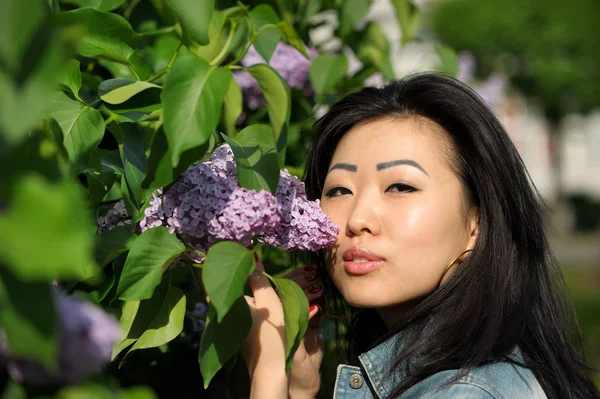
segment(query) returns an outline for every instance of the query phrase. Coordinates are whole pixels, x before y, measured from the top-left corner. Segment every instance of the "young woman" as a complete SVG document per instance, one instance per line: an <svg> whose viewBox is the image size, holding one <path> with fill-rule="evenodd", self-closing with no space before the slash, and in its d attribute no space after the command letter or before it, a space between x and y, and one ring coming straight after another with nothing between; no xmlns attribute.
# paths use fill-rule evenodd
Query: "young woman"
<svg viewBox="0 0 600 399"><path fill-rule="evenodd" d="M289 275L304 288L310 301L315 301L322 293L313 287L319 269L351 309L355 310L352 365L339 365L336 381L320 381L319 368L322 356L318 327L310 328L295 358L290 376L284 373L283 312L278 298L266 278L257 272L249 280L255 296L248 299L253 312L253 327L242 351L252 379L252 398L313 398L321 384L334 384L334 398L600 398L600 393L587 373L588 369L572 342L570 333L578 331L575 314L565 298L566 289L545 237L540 201L517 151L499 122L473 91L456 80L434 74L421 74L388 84L382 89L368 88L342 99L317 124L305 175L309 199L320 199L322 208L341 229L334 246L316 255L316 268L304 267ZM311 318L319 312L319 307L311 306Z"/></svg>

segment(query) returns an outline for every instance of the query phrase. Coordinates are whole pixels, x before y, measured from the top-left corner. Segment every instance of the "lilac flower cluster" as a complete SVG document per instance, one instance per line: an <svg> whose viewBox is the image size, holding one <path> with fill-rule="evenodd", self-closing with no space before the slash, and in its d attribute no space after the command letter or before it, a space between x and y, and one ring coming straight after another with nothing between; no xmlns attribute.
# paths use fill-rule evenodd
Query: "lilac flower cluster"
<svg viewBox="0 0 600 399"><path fill-rule="evenodd" d="M304 183L294 176L290 175L287 170L281 170L280 178L276 195L280 209L282 220L276 228L260 237L259 241L271 246L280 246L287 250L304 250L315 251L331 244L337 236L339 230L319 207L319 200L311 201L307 199Z"/></svg>
<svg viewBox="0 0 600 399"><path fill-rule="evenodd" d="M305 58L300 52L290 45L283 43L279 43L274 52L269 63L282 77L291 89L303 90L306 95L311 95L313 92L309 80L308 74L310 67L312 61ZM237 82L245 96L247 105L252 110L256 110L264 104L264 98L256 80L247 72L243 71L235 71L234 76ZM252 45L241 61L242 65L246 67L266 62L260 55ZM307 52L311 58L317 57L317 51L311 48L307 48Z"/></svg>
<svg viewBox="0 0 600 399"><path fill-rule="evenodd" d="M190 167L172 187L164 195L154 194L149 206L145 211L145 218L139 223L142 231L155 226L166 225L171 233L176 232L189 246L202 252L206 252L210 246L219 241L228 240L235 241L245 246L249 246L253 237L277 226L280 221L276 199L269 193L265 191L258 192L239 187L236 177L236 167L233 154L229 146L225 145L217 149L210 160Z"/></svg>
<svg viewBox="0 0 600 399"><path fill-rule="evenodd" d="M79 383L89 376L100 371L110 362L113 347L121 336L121 330L118 322L112 317L95 305L70 297L56 291L57 312L59 316L59 332L60 342L58 370L54 372L49 371L39 364L31 360L19 358L12 356L3 336L0 336L0 360L6 363L8 373L13 380L26 385L35 386L43 386Z"/></svg>
<svg viewBox="0 0 600 399"><path fill-rule="evenodd" d="M287 250L316 250L329 245L336 239L338 229L321 210L318 202L312 202L307 199L304 184L285 170L281 172L276 196L263 190L258 192L240 187L237 182L236 169L233 153L228 145L223 145L216 150L210 160L190 167L172 187L164 194L160 191L155 192L140 226L142 231L158 226L167 226L171 233L177 233L188 246L204 253L216 242L227 240L235 241L245 246L249 246L253 237L258 236L260 241L268 245L280 246ZM199 263L204 262L202 256L192 256L193 260Z"/></svg>

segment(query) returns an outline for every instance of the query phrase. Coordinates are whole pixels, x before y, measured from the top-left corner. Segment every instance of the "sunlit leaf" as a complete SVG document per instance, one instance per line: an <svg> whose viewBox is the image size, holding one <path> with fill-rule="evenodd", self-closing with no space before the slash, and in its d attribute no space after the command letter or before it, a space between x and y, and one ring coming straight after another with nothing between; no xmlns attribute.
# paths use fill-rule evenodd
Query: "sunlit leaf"
<svg viewBox="0 0 600 399"><path fill-rule="evenodd" d="M57 122L61 128L64 138L64 145L70 160L74 166L75 171L82 171L87 165L92 152L100 142L104 134L104 121L99 111L70 98L63 92L57 92L51 102L50 106L51 110L50 114Z"/></svg>
<svg viewBox="0 0 600 399"><path fill-rule="evenodd" d="M136 95L146 90L156 90L160 92L161 87L149 82L124 79L110 79L102 82L98 88L98 94L103 101L110 104L122 104Z"/></svg>
<svg viewBox="0 0 600 399"><path fill-rule="evenodd" d="M266 125L251 125L241 131L238 135L233 138L223 136L224 140L229 144L235 156L238 181L242 187L258 191L265 190L275 194L277 189L279 178L279 168L277 151L272 129Z"/></svg>
<svg viewBox="0 0 600 399"><path fill-rule="evenodd" d="M278 42L280 41L280 29L276 26L279 22L279 18L276 13L270 5L262 4L253 8L250 12L250 16L254 23L257 30L260 30L267 25L275 25L272 27L267 27L263 29L254 42L254 47L266 62L269 62Z"/></svg>
<svg viewBox="0 0 600 399"><path fill-rule="evenodd" d="M181 155L186 150L197 147L205 143L216 128L221 116L223 101L233 75L229 69L209 66L206 62L193 54L178 57L166 78L162 96L164 117L164 128L171 153L171 160L172 166L177 166Z"/></svg>
<svg viewBox="0 0 600 399"><path fill-rule="evenodd" d="M273 278L284 309L285 338L286 340L286 367L289 372L292 365L294 354L303 338L308 327L309 305L306 295L297 283L291 280L283 278Z"/></svg>
<svg viewBox="0 0 600 399"><path fill-rule="evenodd" d="M243 96L240 87L235 79L231 79L229 87L224 100L224 117L227 135L233 135L236 130L236 122L243 110Z"/></svg>
<svg viewBox="0 0 600 399"><path fill-rule="evenodd" d="M162 226L149 229L136 238L129 252L118 284L117 295L119 299L127 301L143 300L151 297L156 287L161 281L163 273L173 260L184 251L185 247L174 234L170 234L167 228Z"/></svg>
<svg viewBox="0 0 600 399"><path fill-rule="evenodd" d="M247 68L247 71L255 78L258 83L266 102L266 106L271 124L274 132L274 137L279 158L280 167L284 167L285 153L287 142L287 126L290 116L290 107L291 101L289 89L284 80L273 68L265 64L258 64Z"/></svg>
<svg viewBox="0 0 600 399"><path fill-rule="evenodd" d="M101 57L106 59L124 64L131 64L130 59L134 53L134 49L139 45L140 37L132 28L127 20L120 16L114 13L100 11L90 8L81 8L74 10L59 14L55 16L56 21L63 25L76 25L85 28L85 32L82 38L78 50L81 55L88 57Z"/></svg>
<svg viewBox="0 0 600 399"><path fill-rule="evenodd" d="M243 295L243 289L247 279L254 270L255 266L254 253L241 245L233 242L225 241L213 245L208 252L202 272L202 278L207 295L211 298L211 304L215 309L218 317L218 321L221 322L236 300Z"/></svg>
<svg viewBox="0 0 600 399"><path fill-rule="evenodd" d="M209 25L212 18L214 7L214 0L196 0L192 1L186 0L165 0L169 5L183 28L185 38L189 41L193 41L203 45L209 44Z"/></svg>
<svg viewBox="0 0 600 399"><path fill-rule="evenodd" d="M284 36L287 42L301 53L308 59L310 58L305 46L294 27L285 21L280 21L277 25L280 31Z"/></svg>
<svg viewBox="0 0 600 399"><path fill-rule="evenodd" d="M75 59L70 59L67 64L60 72L58 81L62 86L66 88L72 93L75 98L79 98L79 91L82 85L82 78L80 69L80 65L79 61Z"/></svg>

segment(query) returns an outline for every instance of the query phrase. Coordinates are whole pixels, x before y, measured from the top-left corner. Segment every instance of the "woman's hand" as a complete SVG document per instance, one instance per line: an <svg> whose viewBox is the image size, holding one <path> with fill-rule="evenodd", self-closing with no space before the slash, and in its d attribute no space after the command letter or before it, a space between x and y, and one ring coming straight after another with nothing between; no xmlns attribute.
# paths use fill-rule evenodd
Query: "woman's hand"
<svg viewBox="0 0 600 399"><path fill-rule="evenodd" d="M257 258L256 271L249 278L249 284L253 293L253 297L246 297L252 316L252 327L241 348L241 355L246 363L251 380L251 386L250 397L264 399L282 399L288 397L288 380L285 371L286 358L285 353L284 313L282 304L277 294L270 284L268 278L263 274L264 268L261 262Z"/></svg>
<svg viewBox="0 0 600 399"><path fill-rule="evenodd" d="M295 354L289 380L285 373L285 339L283 306L277 294L270 284L268 278L263 274L264 268L261 262L257 259L257 271L250 276L249 282L254 297L246 297L252 316L252 327L241 348L241 355L247 365L251 381L251 398L285 398L289 397L293 399L315 398L320 386L320 377L319 370L323 355L322 344L322 336L316 316L319 309L315 304L310 307L308 329ZM295 270L285 276L299 284L306 294L310 303L322 297L322 289L315 286L317 270L313 267L304 267Z"/></svg>
<svg viewBox="0 0 600 399"><path fill-rule="evenodd" d="M294 281L302 288L311 304L309 316L309 324L304 338L301 342L294 356L293 362L290 375L289 390L289 397L292 399L314 398L319 390L320 386L320 376L319 371L323 356L323 339L318 320L319 307L314 302L319 300L323 293L322 287L314 284L317 282L316 266L306 266L294 270L286 275L285 277Z"/></svg>

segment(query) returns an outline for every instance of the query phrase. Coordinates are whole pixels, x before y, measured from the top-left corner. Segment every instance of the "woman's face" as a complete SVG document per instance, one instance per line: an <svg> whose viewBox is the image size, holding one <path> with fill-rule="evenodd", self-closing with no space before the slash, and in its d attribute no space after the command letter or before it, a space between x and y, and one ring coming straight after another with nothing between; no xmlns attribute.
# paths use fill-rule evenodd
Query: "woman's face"
<svg viewBox="0 0 600 399"><path fill-rule="evenodd" d="M335 245L326 251L328 271L338 289L351 306L377 308L383 311L414 304L434 291L453 272L453 267L444 275L447 265L475 243L478 223L477 213L469 209L464 200L460 180L451 168L447 153L452 150L447 135L439 126L429 120L412 118L384 118L360 124L348 131L339 143L330 164L321 199L321 207L340 228Z"/></svg>

